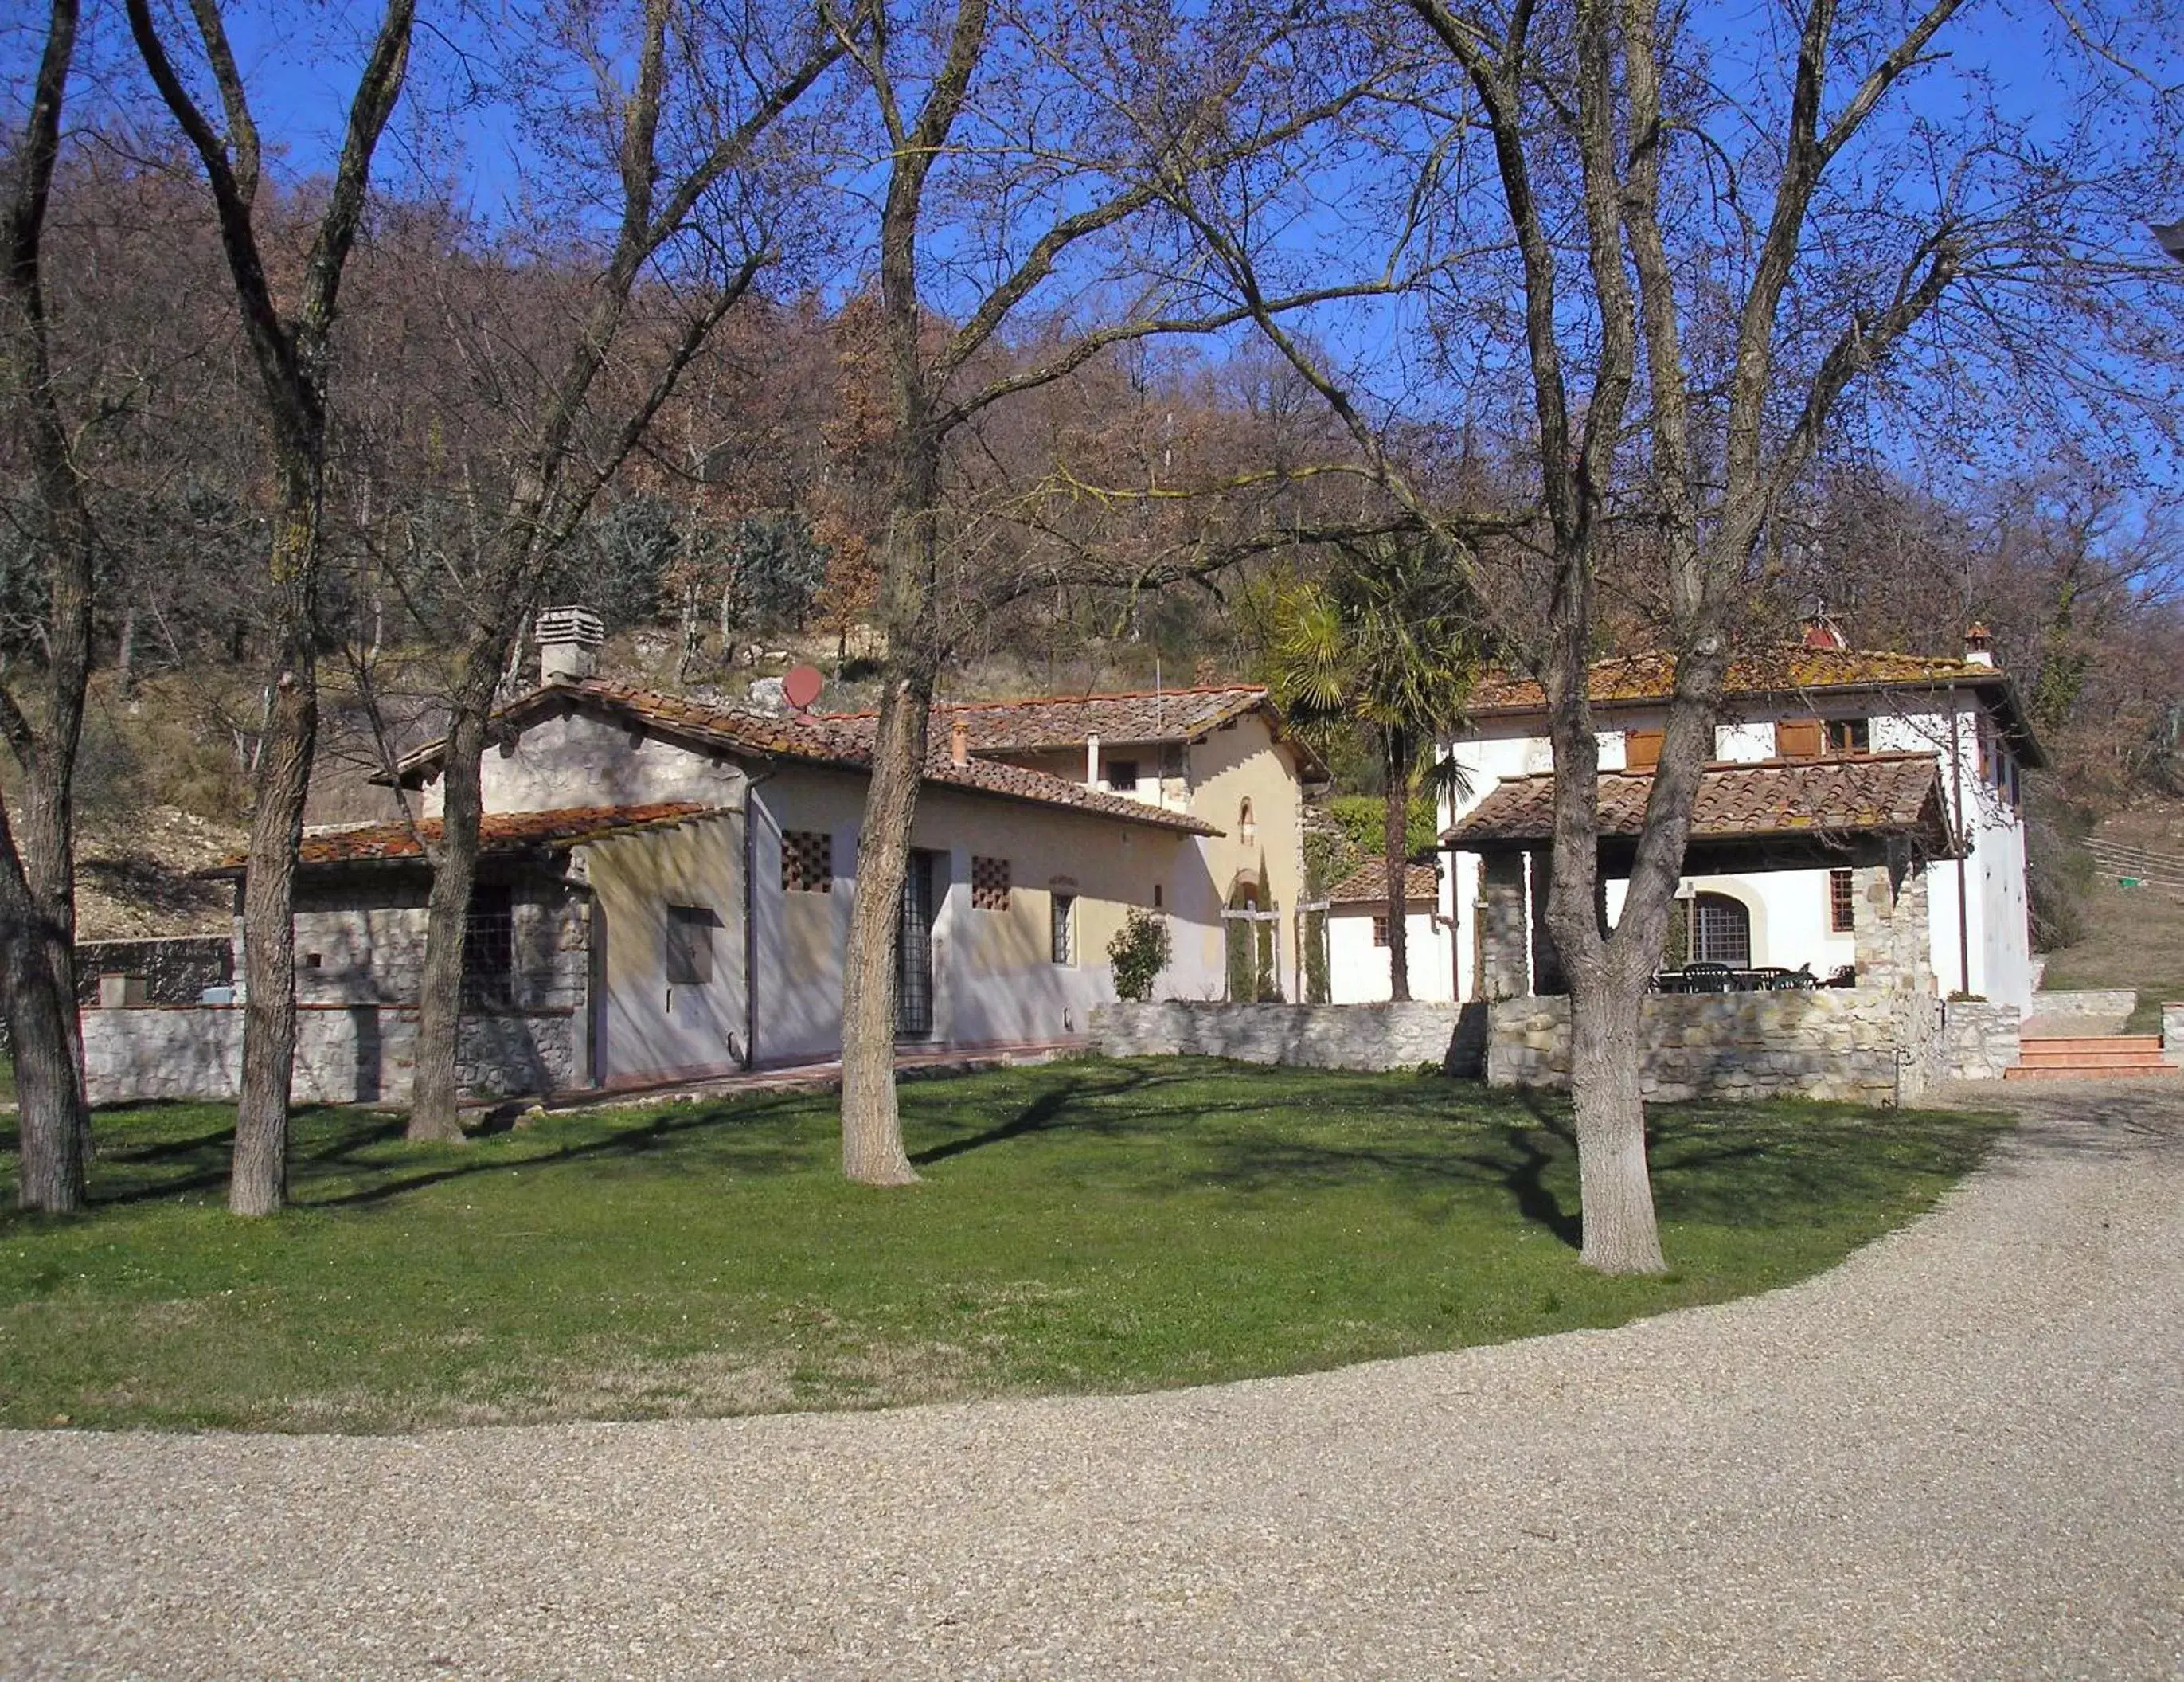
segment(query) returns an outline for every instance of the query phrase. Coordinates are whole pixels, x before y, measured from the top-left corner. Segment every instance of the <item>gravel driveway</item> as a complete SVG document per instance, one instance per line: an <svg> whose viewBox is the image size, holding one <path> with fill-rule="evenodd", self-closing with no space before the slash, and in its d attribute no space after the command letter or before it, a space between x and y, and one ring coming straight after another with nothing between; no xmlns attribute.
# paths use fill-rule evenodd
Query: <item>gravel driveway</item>
<svg viewBox="0 0 2184 1682"><path fill-rule="evenodd" d="M1633 1326L1298 1377L1154 1395L705 1422L490 1429L389 1439L16 1433L0 1440L0 1675L245 1678L973 1677L2174 1677L2184 1675L2184 1095L2146 1085L2030 1088L2026 1129L1934 1215L1800 1288Z"/></svg>

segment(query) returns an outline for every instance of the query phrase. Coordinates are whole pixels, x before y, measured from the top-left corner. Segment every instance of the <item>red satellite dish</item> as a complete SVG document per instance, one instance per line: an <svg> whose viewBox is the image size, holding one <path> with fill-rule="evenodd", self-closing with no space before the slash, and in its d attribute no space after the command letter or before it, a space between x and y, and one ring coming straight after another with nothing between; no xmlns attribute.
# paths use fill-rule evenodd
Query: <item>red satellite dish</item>
<svg viewBox="0 0 2184 1682"><path fill-rule="evenodd" d="M785 673L783 681L783 694L788 704L798 712L807 711L819 697L823 685L823 676L816 668L808 664L800 664Z"/></svg>

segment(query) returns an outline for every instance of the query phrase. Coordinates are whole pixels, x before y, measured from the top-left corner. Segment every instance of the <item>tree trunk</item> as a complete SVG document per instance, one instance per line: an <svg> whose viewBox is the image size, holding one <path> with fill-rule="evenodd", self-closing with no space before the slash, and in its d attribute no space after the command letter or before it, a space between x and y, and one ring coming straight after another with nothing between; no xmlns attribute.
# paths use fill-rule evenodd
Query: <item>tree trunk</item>
<svg viewBox="0 0 2184 1682"><path fill-rule="evenodd" d="M62 996L47 936L46 918L32 899L11 849L0 869L0 983L11 1028L20 1117L19 1204L24 1210L64 1215L81 1210L86 1201L88 1119L83 1099L73 992Z"/></svg>
<svg viewBox="0 0 2184 1682"><path fill-rule="evenodd" d="M490 704L468 695L458 698L450 724L443 768L443 825L428 898L426 943L421 988L410 1115L405 1136L411 1142L460 1143L464 1137L459 1114L458 1067L465 938L477 858L482 807L480 763Z"/></svg>
<svg viewBox="0 0 2184 1682"><path fill-rule="evenodd" d="M1610 1274L1658 1273L1665 1271L1650 1183L1640 1074L1639 997L1633 990L1618 985L1610 974L1596 971L1582 978L1571 975L1571 1076L1580 1167L1584 1266Z"/></svg>
<svg viewBox="0 0 2184 1682"><path fill-rule="evenodd" d="M856 865L844 992L842 1122L844 1172L851 1181L881 1186L908 1184L918 1179L903 1148L894 1079L897 968L901 898L906 884L909 847L926 749L935 673L918 651L891 643Z"/></svg>
<svg viewBox="0 0 2184 1682"><path fill-rule="evenodd" d="M1384 831L1384 864L1387 897L1391 1002L1410 1002L1412 998L1408 959L1407 877L1408 808L1411 789L1411 770L1407 736L1401 731L1390 731L1386 738L1386 785Z"/></svg>
<svg viewBox="0 0 2184 1682"><path fill-rule="evenodd" d="M273 575L281 591L279 626L284 662L275 680L256 766L243 906L245 1012L243 1053L229 1207L240 1215L275 1213L286 1201L287 1138L296 1032L293 889L317 724L315 644L319 479L315 466L290 475L274 557Z"/></svg>

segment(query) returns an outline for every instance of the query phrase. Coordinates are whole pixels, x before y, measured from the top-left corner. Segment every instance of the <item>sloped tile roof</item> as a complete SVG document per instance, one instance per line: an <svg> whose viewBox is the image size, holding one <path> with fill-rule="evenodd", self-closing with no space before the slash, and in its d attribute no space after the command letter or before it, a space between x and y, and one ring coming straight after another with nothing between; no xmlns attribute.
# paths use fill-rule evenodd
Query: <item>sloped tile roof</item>
<svg viewBox="0 0 2184 1682"><path fill-rule="evenodd" d="M1713 764L1704 770L1695 808L1693 840L1919 833L1940 847L1949 839L1939 793L1939 761L1931 754L1908 752L1851 756L1813 761ZM1553 834L1553 774L1546 773L1504 780L1440 838L1459 847L1546 841ZM1639 835L1653 780L1650 772L1607 771L1599 777L1599 832L1603 837Z"/></svg>
<svg viewBox="0 0 2184 1682"><path fill-rule="evenodd" d="M1998 669L1955 658L1879 651L1788 645L1746 655L1731 662L1724 685L1724 698L1764 696L1819 690L1960 685L2005 686L2009 679ZM1653 651L1603 659L1591 666L1591 697L1596 704L1666 700L1673 690L1675 664L1672 655ZM1474 690L1472 711L1475 716L1544 711L1544 693L1535 681L1507 673L1489 673Z"/></svg>
<svg viewBox="0 0 2184 1682"><path fill-rule="evenodd" d="M491 858L561 850L615 835L675 825L722 813L726 808L691 802L659 802L622 806L599 806L486 815L481 819L481 857ZM405 822L389 822L307 830L297 853L299 864L307 868L415 860L423 856L418 836ZM231 853L202 874L212 877L234 877L244 873L246 857ZM422 819L416 827L426 842L437 842L444 827L440 819Z"/></svg>
<svg viewBox="0 0 2184 1682"><path fill-rule="evenodd" d="M1385 905L1388 897L1384 861L1373 858L1329 891L1325 897L1333 904L1369 902ZM1440 871L1435 865L1413 863L1406 866L1404 883L1407 903L1430 907L1438 901Z"/></svg>
<svg viewBox="0 0 2184 1682"><path fill-rule="evenodd" d="M1277 738L1286 740L1299 755L1308 779L1325 775L1316 755L1290 734L1264 685L1231 685L1150 691L939 702L933 708L933 731L940 737L961 721L970 752L981 754L1043 751L1083 746L1094 734L1107 746L1129 746L1194 741L1258 709L1268 712ZM866 713L817 715L823 718L849 721L868 720L876 715Z"/></svg>
<svg viewBox="0 0 2184 1682"><path fill-rule="evenodd" d="M545 686L513 701L496 715L498 724L517 729L560 706L584 707L642 724L670 737L728 752L869 771L876 733L874 715L781 714L714 704L595 679ZM950 763L950 735L936 717L924 772L927 783L1038 805L1064 808L1172 832L1214 836L1223 832L1201 819L1022 768L973 757L960 768ZM443 744L432 743L405 757L400 768L406 779L437 766Z"/></svg>

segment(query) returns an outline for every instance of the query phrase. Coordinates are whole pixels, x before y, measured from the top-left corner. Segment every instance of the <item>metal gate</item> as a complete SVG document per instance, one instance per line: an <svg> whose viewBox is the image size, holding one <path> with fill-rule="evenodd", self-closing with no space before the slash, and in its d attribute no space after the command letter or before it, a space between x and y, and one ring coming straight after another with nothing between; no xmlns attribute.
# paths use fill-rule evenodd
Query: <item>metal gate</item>
<svg viewBox="0 0 2184 1682"><path fill-rule="evenodd" d="M933 931L935 919L934 854L927 851L911 850L900 903L896 976L897 1036L902 1038L925 1038L932 1035L933 1025Z"/></svg>

